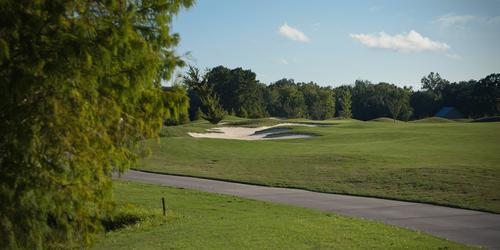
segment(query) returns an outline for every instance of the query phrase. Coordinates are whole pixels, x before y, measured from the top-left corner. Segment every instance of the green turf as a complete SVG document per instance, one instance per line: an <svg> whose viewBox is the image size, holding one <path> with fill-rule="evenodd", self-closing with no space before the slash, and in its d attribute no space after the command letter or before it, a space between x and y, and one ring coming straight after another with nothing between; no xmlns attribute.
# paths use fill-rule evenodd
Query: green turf
<svg viewBox="0 0 500 250"><path fill-rule="evenodd" d="M448 118L436 117L427 117L429 118L425 118L413 121L411 122L422 123L446 123L455 122L454 120L446 119Z"/></svg>
<svg viewBox="0 0 500 250"><path fill-rule="evenodd" d="M95 245L94 249L318 249L322 248L351 249L464 249L464 246L425 234L395 227L372 221L350 218L312 210L227 196L173 188L119 181L114 183L115 200L121 205L129 203L141 209L145 209L157 214L153 221L148 221L100 236ZM162 219L160 197L166 197L168 209L167 219Z"/></svg>
<svg viewBox="0 0 500 250"><path fill-rule="evenodd" d="M385 117L378 117L380 118L376 118L369 121L376 122L393 122L391 123L398 122L402 122L399 120L394 120L393 118Z"/></svg>
<svg viewBox="0 0 500 250"><path fill-rule="evenodd" d="M326 121L337 125L327 127L295 127L293 133L312 133L321 135L312 138L302 139L257 141L245 141L214 139L199 139L187 137L172 137L162 138L159 143L151 142L153 155L140 163L137 168L152 171L208 177L275 186L297 187L317 191L364 195L443 204L490 211L500 212L500 123L405 123L363 122L352 120ZM175 127L169 128L184 136L192 124L181 128Z"/></svg>

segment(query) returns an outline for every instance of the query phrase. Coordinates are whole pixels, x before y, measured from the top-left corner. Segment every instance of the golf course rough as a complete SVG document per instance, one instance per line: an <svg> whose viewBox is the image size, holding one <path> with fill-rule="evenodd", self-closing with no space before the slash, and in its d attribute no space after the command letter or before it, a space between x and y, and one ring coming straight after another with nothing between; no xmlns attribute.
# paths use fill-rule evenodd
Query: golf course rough
<svg viewBox="0 0 500 250"><path fill-rule="evenodd" d="M162 137L160 141L149 141L153 154L139 163L137 169L166 173L196 176L282 187L293 187L316 191L379 197L429 203L495 212L500 213L500 143L500 122L473 123L469 122L430 123L424 122L362 122L354 120L336 120L320 122L331 126L306 127L293 125L287 133L312 134L319 135L309 138L278 140L258 140L250 141L192 138L186 133L194 131L201 133L211 126L203 122L198 122L187 125L166 128L171 136ZM276 125L277 122L311 122L306 120L279 121L267 119L256 122L248 121L237 121L244 126L256 127Z"/></svg>

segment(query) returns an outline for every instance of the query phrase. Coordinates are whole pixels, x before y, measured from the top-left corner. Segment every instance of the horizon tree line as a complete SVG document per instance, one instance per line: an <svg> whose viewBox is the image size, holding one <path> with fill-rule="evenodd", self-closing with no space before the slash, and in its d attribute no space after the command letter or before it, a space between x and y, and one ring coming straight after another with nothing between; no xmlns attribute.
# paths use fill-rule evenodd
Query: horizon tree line
<svg viewBox="0 0 500 250"><path fill-rule="evenodd" d="M500 115L500 74L491 74L478 81L474 80L455 82L451 83L436 73L432 72L421 79L422 89L415 92L411 87L400 87L394 84L383 82L375 84L367 80L356 80L354 84L335 87L327 86L321 86L313 82L296 82L292 79L284 78L267 85L258 81L254 72L240 68L231 69L221 66L206 70L202 76L198 68L190 66L186 75L183 79L181 88L185 88L189 101L189 107L187 111L190 120L199 119L201 112L204 117L218 115L217 122L223 119L224 114L228 114L246 118L259 118L271 116L287 118L306 118L316 120L322 120L336 117L369 120L381 117L390 117L394 119L409 120L434 116L439 109L446 106L453 106L463 113L465 117L473 118ZM202 92L193 83L193 74L198 74L198 80L203 79L203 83L198 82L210 90L210 103L207 102L207 94Z"/></svg>

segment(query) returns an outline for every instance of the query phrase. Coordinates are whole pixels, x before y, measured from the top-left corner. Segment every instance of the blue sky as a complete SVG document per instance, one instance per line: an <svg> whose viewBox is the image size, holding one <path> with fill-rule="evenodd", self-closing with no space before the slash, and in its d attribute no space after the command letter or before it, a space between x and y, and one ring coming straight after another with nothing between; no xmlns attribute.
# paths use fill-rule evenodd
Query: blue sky
<svg viewBox="0 0 500 250"><path fill-rule="evenodd" d="M431 71L438 72L447 79L453 81L482 78L491 73L500 73L500 0L442 1L389 1L277 0L198 0L192 8L183 11L173 20L173 30L181 35L181 41L177 49L179 54L190 53L188 62L201 68L208 68L220 65L232 68L239 67L250 69L257 74L257 79L267 84L286 77L305 82L313 81L321 85L335 86L354 83L355 79L366 79L375 83L383 81L399 85L413 86L415 90L420 88L420 79Z"/></svg>

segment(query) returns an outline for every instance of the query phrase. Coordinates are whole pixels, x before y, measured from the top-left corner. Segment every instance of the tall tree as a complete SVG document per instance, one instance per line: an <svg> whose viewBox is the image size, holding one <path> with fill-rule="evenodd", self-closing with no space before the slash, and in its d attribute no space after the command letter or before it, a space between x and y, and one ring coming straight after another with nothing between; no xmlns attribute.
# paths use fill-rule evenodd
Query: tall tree
<svg viewBox="0 0 500 250"><path fill-rule="evenodd" d="M352 93L353 117L357 119L366 120L382 117L393 116L389 108L392 104L397 105L393 107L399 106L399 98L402 98L400 114L404 119L408 119L411 115L412 111L409 102L410 89L402 88L398 87L395 85L387 83L372 84L367 81L360 81L358 80L353 88Z"/></svg>
<svg viewBox="0 0 500 250"><path fill-rule="evenodd" d="M164 104L165 114L164 116L165 124L170 125L176 125L185 123L189 121L189 115L188 111L189 107L189 99L188 94L184 86L179 85L175 85L171 87L164 87L162 99Z"/></svg>
<svg viewBox="0 0 500 250"><path fill-rule="evenodd" d="M338 116L344 118L350 118L352 117L352 113L351 108L352 102L351 98L352 98L351 90L349 86L340 86L335 89L337 98L337 103L339 103L337 113Z"/></svg>
<svg viewBox="0 0 500 250"><path fill-rule="evenodd" d="M422 87L423 89L428 91L433 94L435 99L437 100L441 100L442 98L442 92L445 87L450 82L447 80L442 78L439 73L430 72L429 75L425 76L421 79Z"/></svg>
<svg viewBox="0 0 500 250"><path fill-rule="evenodd" d="M390 114L394 121L395 123L398 118L403 108L405 100L404 95L401 91L398 91L397 89L390 92L386 101L387 106Z"/></svg>
<svg viewBox="0 0 500 250"><path fill-rule="evenodd" d="M319 120L331 118L333 117L335 110L335 105L334 94L333 90L329 87L321 87L313 82L308 83L298 83L299 91L302 93L306 107L306 117L310 119Z"/></svg>
<svg viewBox="0 0 500 250"><path fill-rule="evenodd" d="M203 118L213 124L216 124L222 120L226 114L226 112L220 103L220 99L214 91L213 86L208 83L208 73L206 73L202 76L198 68L189 65L189 69L184 79L184 84L190 88L197 95L201 102L204 112Z"/></svg>
<svg viewBox="0 0 500 250"><path fill-rule="evenodd" d="M440 109L440 102L436 101L434 96L432 92L426 91L416 91L411 94L410 104L414 111L413 118L419 119L432 116Z"/></svg>
<svg viewBox="0 0 500 250"><path fill-rule="evenodd" d="M112 170L125 170L136 159L139 152L137 141L156 135L162 124L161 79L168 79L174 67L183 63L173 50L180 37L171 33L170 24L173 16L183 7L190 7L192 0L96 1L64 0L17 1L7 0L0 3L0 112L0 248L50 249L73 243L89 243L93 232L101 228L100 219L108 213Z"/></svg>
<svg viewBox="0 0 500 250"><path fill-rule="evenodd" d="M291 118L305 117L306 113L306 106L305 101L303 95L300 91L298 85L294 83L293 79L282 79L270 85L269 88L271 92L272 100L271 107L272 105L271 114L275 116Z"/></svg>
<svg viewBox="0 0 500 250"><path fill-rule="evenodd" d="M244 70L241 68L229 69L222 66L218 66L208 71L207 76L208 84L213 87L214 92L220 97L221 103L225 110L234 110L239 116L244 117L256 118L266 116L267 112L265 106L264 96L265 86L256 80L256 74L250 70Z"/></svg>

